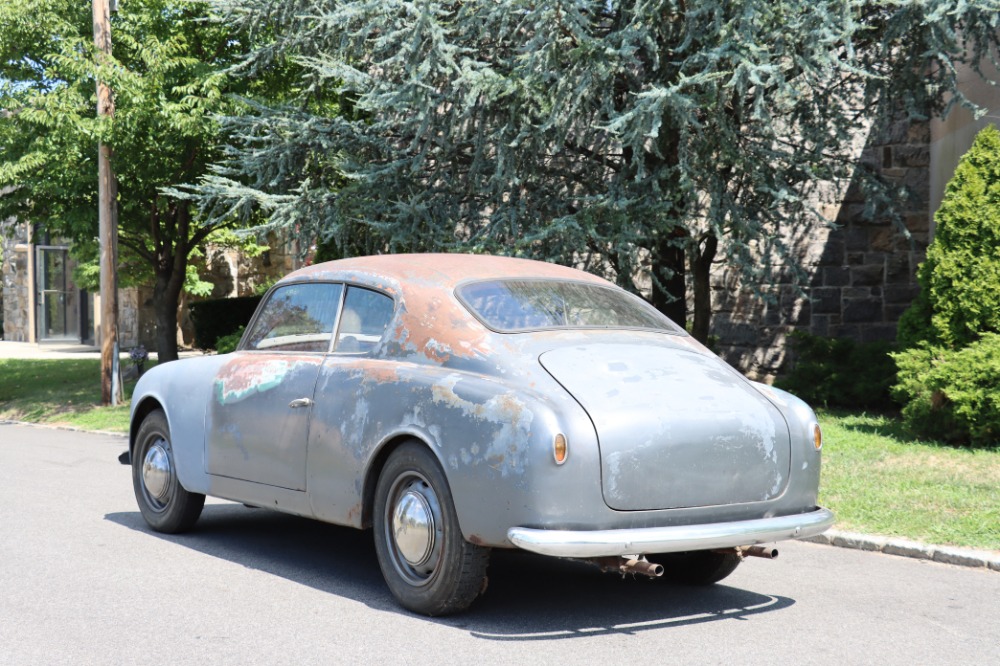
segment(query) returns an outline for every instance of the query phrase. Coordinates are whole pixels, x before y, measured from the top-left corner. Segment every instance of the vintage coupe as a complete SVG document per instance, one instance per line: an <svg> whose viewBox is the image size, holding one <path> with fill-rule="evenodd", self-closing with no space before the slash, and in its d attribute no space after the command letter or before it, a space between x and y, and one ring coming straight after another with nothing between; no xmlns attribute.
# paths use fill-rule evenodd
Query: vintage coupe
<svg viewBox="0 0 1000 666"><path fill-rule="evenodd" d="M133 394L129 451L135 492L142 515L154 531L179 532L193 527L208 495L358 528L373 528L377 557L389 589L405 608L433 616L465 609L484 589L490 548L519 548L551 556L589 560L605 568L707 585L729 575L746 554L770 554L756 544L815 535L832 525L833 515L816 505L822 441L814 412L788 393L750 382L642 300L591 274L540 262L498 257L426 254L365 257L314 265L288 275L267 293L235 353L165 363L142 376Z"/></svg>

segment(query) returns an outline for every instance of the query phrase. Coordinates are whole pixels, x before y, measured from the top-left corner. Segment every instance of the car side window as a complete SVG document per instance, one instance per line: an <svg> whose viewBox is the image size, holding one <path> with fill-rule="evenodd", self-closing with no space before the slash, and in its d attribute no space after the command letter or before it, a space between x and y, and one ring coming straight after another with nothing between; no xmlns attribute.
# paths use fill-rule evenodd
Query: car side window
<svg viewBox="0 0 1000 666"><path fill-rule="evenodd" d="M325 352L329 349L344 287L340 284L322 283L286 285L273 291L257 317L247 338L244 349L255 350L309 352Z"/></svg>
<svg viewBox="0 0 1000 666"><path fill-rule="evenodd" d="M381 339L393 315L394 303L390 297L371 290L350 286L347 291L337 337L335 353L365 353L374 349Z"/></svg>

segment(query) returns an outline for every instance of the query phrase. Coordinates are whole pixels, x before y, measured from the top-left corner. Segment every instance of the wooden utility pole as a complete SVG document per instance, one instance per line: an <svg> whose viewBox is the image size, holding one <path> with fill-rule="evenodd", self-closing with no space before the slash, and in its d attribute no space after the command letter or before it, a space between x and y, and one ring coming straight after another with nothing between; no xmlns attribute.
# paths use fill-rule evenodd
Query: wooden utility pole
<svg viewBox="0 0 1000 666"><path fill-rule="evenodd" d="M116 181L111 164L111 148L99 142L98 150L100 272L101 320L102 335L101 368L102 405L117 405L123 401L119 364L118 330ZM98 62L102 64L109 62L111 53L110 8L111 0L93 0L93 23L94 39L98 52ZM114 105L110 87L98 77L97 86L97 116L114 116Z"/></svg>

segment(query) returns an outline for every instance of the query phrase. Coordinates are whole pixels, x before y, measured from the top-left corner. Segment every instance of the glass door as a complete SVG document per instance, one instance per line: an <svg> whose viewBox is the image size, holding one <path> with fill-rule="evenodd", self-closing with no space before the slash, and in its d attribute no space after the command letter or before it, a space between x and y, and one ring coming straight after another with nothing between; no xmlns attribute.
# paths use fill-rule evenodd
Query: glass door
<svg viewBox="0 0 1000 666"><path fill-rule="evenodd" d="M68 251L67 247L45 246L36 246L36 283L38 291L37 314L38 341L79 339L79 291L73 286L68 265Z"/></svg>

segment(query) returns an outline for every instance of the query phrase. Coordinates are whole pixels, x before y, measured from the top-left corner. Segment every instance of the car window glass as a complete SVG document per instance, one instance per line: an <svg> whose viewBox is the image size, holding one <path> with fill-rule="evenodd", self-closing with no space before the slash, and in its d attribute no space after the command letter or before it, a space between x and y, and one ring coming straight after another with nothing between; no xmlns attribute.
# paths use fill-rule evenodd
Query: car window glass
<svg viewBox="0 0 1000 666"><path fill-rule="evenodd" d="M341 353L362 353L370 351L375 348L381 339L393 313L394 303L392 299L385 295L371 290L349 286L344 304L344 309L339 326L335 351Z"/></svg>
<svg viewBox="0 0 1000 666"><path fill-rule="evenodd" d="M246 349L276 351L326 352L329 347L344 285L327 283L292 284L276 289L270 296L254 323L247 340Z"/></svg>
<svg viewBox="0 0 1000 666"><path fill-rule="evenodd" d="M495 280L468 284L459 288L458 295L477 317L492 329L505 332L560 328L648 328L675 334L683 334L682 330L655 309L637 297L619 289L580 282L552 280Z"/></svg>

